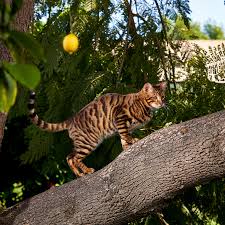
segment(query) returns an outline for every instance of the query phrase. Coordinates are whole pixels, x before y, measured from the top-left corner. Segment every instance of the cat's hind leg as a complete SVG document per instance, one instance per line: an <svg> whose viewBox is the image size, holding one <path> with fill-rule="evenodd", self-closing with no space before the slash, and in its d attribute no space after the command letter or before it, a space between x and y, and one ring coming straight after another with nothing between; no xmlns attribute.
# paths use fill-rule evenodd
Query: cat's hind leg
<svg viewBox="0 0 225 225"><path fill-rule="evenodd" d="M68 164L70 168L76 176L77 177L81 177L85 174L83 173L81 173L79 169L78 160L76 156L76 152L75 151L71 153L66 157L66 159Z"/></svg>
<svg viewBox="0 0 225 225"><path fill-rule="evenodd" d="M72 153L67 156L67 162L71 169L77 177L80 177L86 174L90 174L94 172L94 169L92 168L88 168L82 161L90 152L87 150L76 148Z"/></svg>
<svg viewBox="0 0 225 225"><path fill-rule="evenodd" d="M76 156L77 155L73 152L69 154L66 159L67 159L67 162L69 166L73 172L77 177L80 177L84 175L84 174L79 171L79 167L77 161Z"/></svg>

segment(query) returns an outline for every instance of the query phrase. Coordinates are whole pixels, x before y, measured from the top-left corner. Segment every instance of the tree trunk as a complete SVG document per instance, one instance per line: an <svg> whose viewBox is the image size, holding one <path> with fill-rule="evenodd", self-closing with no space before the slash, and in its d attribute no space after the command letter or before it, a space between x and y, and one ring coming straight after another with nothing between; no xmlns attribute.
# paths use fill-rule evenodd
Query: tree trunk
<svg viewBox="0 0 225 225"><path fill-rule="evenodd" d="M7 113L4 113L0 112L0 153L1 151L2 142L4 135L4 133L5 125L7 117Z"/></svg>
<svg viewBox="0 0 225 225"><path fill-rule="evenodd" d="M47 225L52 224L69 225L97 225L122 224L145 216L164 207L173 197L186 188L194 186L211 180L217 178L225 176L225 111L221 111L207 116L192 120L157 131L136 143L127 151L122 153L112 162L101 170L58 187L48 190L4 211L0 215L0 224L5 225L36 225L43 224Z"/></svg>
<svg viewBox="0 0 225 225"><path fill-rule="evenodd" d="M16 15L16 18L13 24L13 26L16 30L25 32L28 30L31 20L33 16L34 4L34 0L24 0L22 7L18 12ZM7 118L7 113L1 113L0 111L0 152L1 150L2 141L4 136L4 131L5 125ZM0 43L0 61L11 61L12 59L8 50ZM4 1L10 2L12 2L8 0L6 0Z"/></svg>

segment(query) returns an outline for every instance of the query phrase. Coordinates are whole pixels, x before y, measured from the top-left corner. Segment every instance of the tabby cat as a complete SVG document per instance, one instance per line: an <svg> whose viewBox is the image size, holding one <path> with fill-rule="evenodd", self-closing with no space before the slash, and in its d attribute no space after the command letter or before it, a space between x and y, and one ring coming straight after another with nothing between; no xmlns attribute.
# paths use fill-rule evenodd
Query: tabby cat
<svg viewBox="0 0 225 225"><path fill-rule="evenodd" d="M123 95L112 93L106 94L89 103L74 116L60 123L49 123L44 121L39 118L34 109L35 97L35 93L31 92L28 106L29 108L29 115L33 123L45 131L56 132L64 130L68 130L69 136L72 139L74 146L72 153L67 156L67 161L69 166L77 177L83 176L85 174L89 174L94 172L94 168L89 168L81 161L89 154L101 143L103 139L116 133L119 133L124 151L130 145L138 140L131 137L130 132L143 125L152 119L152 110L165 106L164 99L166 87L166 82L162 82L156 85L152 85L149 83L144 84L143 88L139 92Z"/></svg>

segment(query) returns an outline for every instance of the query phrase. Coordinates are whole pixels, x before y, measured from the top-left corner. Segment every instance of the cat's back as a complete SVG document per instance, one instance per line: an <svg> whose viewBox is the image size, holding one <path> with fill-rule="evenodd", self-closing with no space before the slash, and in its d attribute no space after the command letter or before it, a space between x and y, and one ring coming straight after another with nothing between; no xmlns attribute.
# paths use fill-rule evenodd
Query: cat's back
<svg viewBox="0 0 225 225"><path fill-rule="evenodd" d="M84 114L91 116L99 117L106 116L110 113L111 113L121 105L124 101L125 95L123 95L116 93L108 93L106 94L101 96L97 98L88 104L78 112L77 116Z"/></svg>
<svg viewBox="0 0 225 225"><path fill-rule="evenodd" d="M89 134L94 132L97 136L101 137L110 135L114 133L115 131L115 126L114 121L116 116L119 112L126 96L115 93L109 93L95 99L79 111L72 119L72 121L73 121L71 125L76 128L76 130L88 131Z"/></svg>

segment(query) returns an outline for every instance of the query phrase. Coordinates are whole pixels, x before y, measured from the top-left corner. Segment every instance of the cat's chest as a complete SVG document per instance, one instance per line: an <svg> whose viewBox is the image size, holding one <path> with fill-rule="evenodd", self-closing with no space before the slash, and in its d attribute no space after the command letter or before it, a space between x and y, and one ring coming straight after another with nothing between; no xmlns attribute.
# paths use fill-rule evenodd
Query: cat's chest
<svg viewBox="0 0 225 225"><path fill-rule="evenodd" d="M134 119L133 118L131 122L127 121L127 123L128 131L131 132L136 129L140 128L146 124L146 122L140 122Z"/></svg>
<svg viewBox="0 0 225 225"><path fill-rule="evenodd" d="M145 118L141 118L141 120L139 119L133 118L129 121L127 121L127 123L128 131L131 132L136 129L140 128L146 125L151 119L151 115L147 116Z"/></svg>

